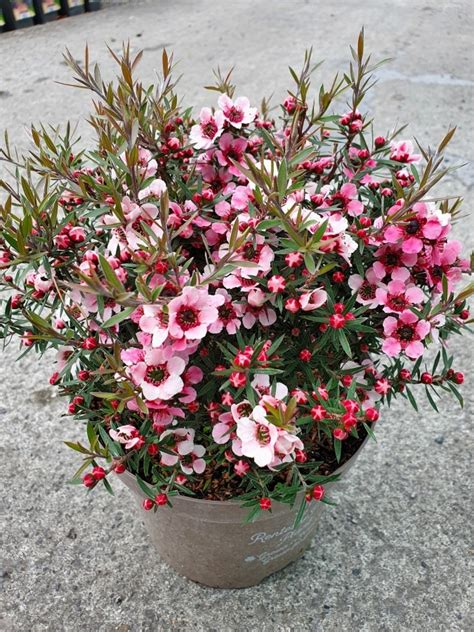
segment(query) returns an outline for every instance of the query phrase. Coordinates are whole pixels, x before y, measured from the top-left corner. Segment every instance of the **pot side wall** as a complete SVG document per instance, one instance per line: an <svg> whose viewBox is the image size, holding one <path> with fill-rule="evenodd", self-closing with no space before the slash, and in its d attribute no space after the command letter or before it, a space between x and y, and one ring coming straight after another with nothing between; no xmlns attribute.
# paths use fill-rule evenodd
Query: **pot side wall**
<svg viewBox="0 0 474 632"><path fill-rule="evenodd" d="M314 501L308 504L301 522L297 528L293 526L302 495L298 496L293 508L281 503L273 503L271 512L261 514L253 523L244 523L248 510L240 507L238 501L209 501L180 496L172 497L173 507L158 507L157 511L146 512L140 507L145 496L131 473L125 472L119 477L131 491L139 505L142 517L150 537L161 558L180 574L192 580L212 587L225 588L236 588L254 586L271 574L283 568L303 554L313 538L324 503ZM351 467L367 439L356 452L336 473L342 476ZM328 483L325 489L330 489L333 483Z"/></svg>

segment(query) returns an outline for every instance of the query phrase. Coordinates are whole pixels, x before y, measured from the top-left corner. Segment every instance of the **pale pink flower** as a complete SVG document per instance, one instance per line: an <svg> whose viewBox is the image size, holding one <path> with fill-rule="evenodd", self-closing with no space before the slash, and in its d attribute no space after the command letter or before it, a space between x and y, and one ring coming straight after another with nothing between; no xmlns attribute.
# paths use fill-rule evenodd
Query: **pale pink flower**
<svg viewBox="0 0 474 632"><path fill-rule="evenodd" d="M406 309L411 305L418 305L422 303L425 297L422 290L414 285L408 286L402 281L398 280L393 280L385 287L376 288L376 298L379 305L383 305L383 311L387 313L395 312L399 313Z"/></svg>
<svg viewBox="0 0 474 632"><path fill-rule="evenodd" d="M270 468L274 468L283 463L287 463L294 460L295 452L297 450L304 450L304 445L300 438L297 437L294 433L282 428L278 428L278 433L277 440L274 447L274 457L272 461L269 465Z"/></svg>
<svg viewBox="0 0 474 632"><path fill-rule="evenodd" d="M147 197L151 196L156 198L160 198L167 189L166 183L161 179L155 179L146 187L141 190L138 195L139 199L141 200Z"/></svg>
<svg viewBox="0 0 474 632"><path fill-rule="evenodd" d="M219 319L218 307L225 303L225 297L221 294L209 295L207 289L200 289L195 287L187 286L183 288L181 295L171 300L168 306L169 314L169 331L172 336L177 339L184 338L188 340L199 340L205 336L209 327Z"/></svg>
<svg viewBox="0 0 474 632"><path fill-rule="evenodd" d="M251 383L252 388L263 398L270 395L275 400L280 401L287 397L288 393L288 389L287 386L280 382L276 382L272 385L270 380L270 376L266 374L256 374Z"/></svg>
<svg viewBox="0 0 474 632"><path fill-rule="evenodd" d="M233 101L228 95L222 94L218 100L218 104L222 111L223 115L230 125L238 129L240 129L243 125L251 123L255 118L257 114L257 108L251 107L248 97L239 97Z"/></svg>
<svg viewBox="0 0 474 632"><path fill-rule="evenodd" d="M218 317L214 322L209 325L208 331L213 334L220 333L225 328L228 334L234 335L241 325L241 318L244 312L243 305L235 301L233 301L231 295L223 288L216 289L216 295L220 295L224 297L224 302L217 308L218 312Z"/></svg>
<svg viewBox="0 0 474 632"><path fill-rule="evenodd" d="M358 274L354 274L349 277L348 282L349 287L355 291L357 291L357 297L356 301L361 304L370 306L374 308L378 305L378 301L376 297L376 290L380 283L380 281L372 268L369 268L366 273L365 278L362 277Z"/></svg>
<svg viewBox="0 0 474 632"><path fill-rule="evenodd" d="M252 417L243 417L238 420L236 433L242 443L241 445L242 455L252 458L258 466L263 467L270 465L274 458L275 454L275 445L278 438L278 432L277 427L268 421L265 409L261 406L256 406L252 412Z"/></svg>
<svg viewBox="0 0 474 632"><path fill-rule="evenodd" d="M156 174L157 169L158 165L156 160L153 158L153 154L148 150L143 148L139 148L138 155L139 172L144 178L148 178Z"/></svg>
<svg viewBox="0 0 474 632"><path fill-rule="evenodd" d="M192 127L190 133L190 142L198 149L207 149L212 146L215 140L222 134L224 121L224 116L222 112L218 110L213 114L210 108L205 107L201 109L200 116L200 122Z"/></svg>
<svg viewBox="0 0 474 632"><path fill-rule="evenodd" d="M234 191L231 198L231 208L238 210L247 210L249 202L252 198L252 194L248 187L244 186L237 186Z"/></svg>
<svg viewBox="0 0 474 632"><path fill-rule="evenodd" d="M138 430L132 425L122 425L117 428L117 430L113 429L109 429L109 433L113 440L123 444L126 449L130 449L134 448L137 444L141 442L142 440L139 435Z"/></svg>
<svg viewBox="0 0 474 632"><path fill-rule="evenodd" d="M136 385L140 387L146 400L168 400L180 392L184 385L181 375L185 369L186 363L182 358L176 356L167 360L162 349L150 349L145 354L144 361L131 366L129 370L133 381Z"/></svg>
<svg viewBox="0 0 474 632"><path fill-rule="evenodd" d="M180 428L178 429L172 429L164 431L160 436L160 442L170 436L174 437L174 443L170 446L166 441L166 446L167 450L171 450L173 454L167 452L161 451L161 464L168 466L173 466L180 462L181 469L187 475L194 473L201 474L205 471L206 464L203 458L205 451L204 445L194 444L195 430L191 428Z"/></svg>
<svg viewBox="0 0 474 632"><path fill-rule="evenodd" d="M415 154L413 144L410 140L403 140L401 141L393 141L390 145L391 152L390 155L390 160L405 163L418 163L421 159L421 154Z"/></svg>
<svg viewBox="0 0 474 632"><path fill-rule="evenodd" d="M407 309L398 315L398 319L392 316L385 318L383 324L385 339L382 346L383 352L392 357L399 355L403 350L410 359L415 359L421 356L424 352L424 346L421 341L429 334L431 328L429 323L424 320L419 320L414 313Z"/></svg>
<svg viewBox="0 0 474 632"><path fill-rule="evenodd" d="M158 305L143 305L143 314L138 323L141 330L152 335L152 347L159 347L164 343L168 336L168 321L167 317L164 313L162 307Z"/></svg>
<svg viewBox="0 0 474 632"><path fill-rule="evenodd" d="M311 311L323 306L327 299L327 293L323 288L319 288L308 292L303 293L299 296L299 300L300 306L303 311Z"/></svg>

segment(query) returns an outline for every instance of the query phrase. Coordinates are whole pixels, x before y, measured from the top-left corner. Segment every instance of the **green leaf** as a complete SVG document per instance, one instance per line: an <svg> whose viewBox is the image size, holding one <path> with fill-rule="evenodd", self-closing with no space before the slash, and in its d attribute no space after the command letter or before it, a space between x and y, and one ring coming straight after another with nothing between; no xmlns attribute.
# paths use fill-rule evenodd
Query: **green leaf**
<svg viewBox="0 0 474 632"><path fill-rule="evenodd" d="M295 530L299 526L303 518L307 503L306 499L304 494L303 493L303 497L300 503L300 505L295 519L294 526Z"/></svg>
<svg viewBox="0 0 474 632"><path fill-rule="evenodd" d="M283 159L280 165L277 178L277 186L280 200L284 198L287 192L288 174L287 163L285 159Z"/></svg>
<svg viewBox="0 0 474 632"><path fill-rule="evenodd" d="M428 387L425 387L426 396L427 396L429 402L433 409L437 412L439 412L439 410L433 398L428 389Z"/></svg>
<svg viewBox="0 0 474 632"><path fill-rule="evenodd" d="M345 353L350 357L352 357L352 352L349 341L348 340L346 336L346 335L342 329L339 329L337 333L339 340L341 346Z"/></svg>
<svg viewBox="0 0 474 632"><path fill-rule="evenodd" d="M86 448L79 443L75 443L67 441L64 441L65 444L72 449L81 453L84 454L90 455L91 454L90 450Z"/></svg>
<svg viewBox="0 0 474 632"><path fill-rule="evenodd" d="M304 260L306 268L308 269L309 273L313 275L316 271L316 267L313 256L309 253L307 251L304 256Z"/></svg>
<svg viewBox="0 0 474 632"><path fill-rule="evenodd" d="M102 324L102 328L108 328L113 326L127 319L136 308L133 306L129 306L120 312L114 315Z"/></svg>
<svg viewBox="0 0 474 632"><path fill-rule="evenodd" d="M336 457L337 462L339 463L341 458L342 444L341 440L335 439L334 440L334 449Z"/></svg>
<svg viewBox="0 0 474 632"><path fill-rule="evenodd" d="M418 412L418 407L415 399L411 391L407 385L406 389L406 393L409 400L414 409Z"/></svg>
<svg viewBox="0 0 474 632"><path fill-rule="evenodd" d="M126 292L124 287L116 275L113 269L109 263L103 255L99 255L100 265L106 279L112 287L116 289L121 292Z"/></svg>
<svg viewBox="0 0 474 632"><path fill-rule="evenodd" d="M448 381L447 384L449 388L455 396L459 402L460 405L463 409L464 405L464 401L463 398L456 387L455 388L454 384Z"/></svg>

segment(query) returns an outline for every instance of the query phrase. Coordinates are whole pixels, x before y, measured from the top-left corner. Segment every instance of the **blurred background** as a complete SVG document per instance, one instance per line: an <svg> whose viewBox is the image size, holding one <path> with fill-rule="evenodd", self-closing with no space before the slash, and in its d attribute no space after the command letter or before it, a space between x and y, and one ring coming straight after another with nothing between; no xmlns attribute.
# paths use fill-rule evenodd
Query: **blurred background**
<svg viewBox="0 0 474 632"><path fill-rule="evenodd" d="M28 357L14 365L17 350L12 346L0 356L1 491L0 630L122 632L148 630L293 630L382 632L473 630L469 581L472 506L469 479L473 384L472 339L454 339L451 350L457 357L456 369L466 373L464 410L453 400L441 401L439 416L427 405L417 413L401 400L379 422L377 444L370 444L336 494L338 505L326 511L311 550L299 561L255 588L235 591L205 588L177 576L156 555L126 491L117 481L114 499L99 489L91 495L65 484L77 466L76 456L61 443L81 436L81 429L73 425L48 383L52 363L46 357L39 365ZM197 107L215 102L215 95L201 87L212 82L212 68L234 69L237 94L247 95L257 106L263 96L272 96L276 106L291 85L287 66L299 67L306 48L313 47L315 60L326 60L314 77L314 90L348 65L350 44L354 44L360 27L366 26L366 45L375 59L394 58L377 73L378 82L364 106L374 117L376 135L409 122L403 137L415 137L423 144L436 144L451 124L459 127L448 153L449 164L466 164L443 181L441 192L465 197L465 214L454 229L469 254L474 244L472 205L474 196L473 137L473 4L471 0L378 0L323 2L316 0L236 0L232 3L214 0L102 0L102 9L0 34L0 132L8 128L11 142L24 151L29 145L27 130L31 123L76 124L84 144L92 139L86 121L91 99L87 92L63 86L71 77L61 55L66 46L79 61L88 42L91 59L99 61L104 77L112 78L116 69L106 46L119 53L123 41L129 41L134 51L145 50L139 73L144 83L155 81L163 47L179 61L182 100ZM7 175L0 162L0 177Z"/></svg>

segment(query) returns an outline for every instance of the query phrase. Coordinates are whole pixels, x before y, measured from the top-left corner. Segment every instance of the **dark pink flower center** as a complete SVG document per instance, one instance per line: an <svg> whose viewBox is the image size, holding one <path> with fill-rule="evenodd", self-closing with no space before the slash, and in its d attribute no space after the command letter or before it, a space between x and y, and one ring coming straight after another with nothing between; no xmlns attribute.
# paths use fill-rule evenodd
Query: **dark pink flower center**
<svg viewBox="0 0 474 632"><path fill-rule="evenodd" d="M371 284L366 280L364 280L359 290L359 294L363 300L371 300L375 298L376 286Z"/></svg>
<svg viewBox="0 0 474 632"><path fill-rule="evenodd" d="M218 312L220 320L221 320L226 324L230 322L235 319L236 315L235 309L230 302L226 302L221 306L218 307Z"/></svg>
<svg viewBox="0 0 474 632"><path fill-rule="evenodd" d="M388 295L387 300L387 306L391 308L392 310L397 312L401 312L405 309L408 304L408 302L403 294L397 295Z"/></svg>
<svg viewBox="0 0 474 632"><path fill-rule="evenodd" d="M212 139L214 138L218 130L218 128L213 118L205 124L201 124L201 131L203 136L207 138Z"/></svg>
<svg viewBox="0 0 474 632"><path fill-rule="evenodd" d="M382 258L382 262L386 265L385 266L389 268L398 267L400 264L400 254L392 251L388 251Z"/></svg>
<svg viewBox="0 0 474 632"><path fill-rule="evenodd" d="M238 123L242 122L244 116L242 111L234 106L230 107L225 113L226 117L228 120L233 122Z"/></svg>
<svg viewBox="0 0 474 632"><path fill-rule="evenodd" d="M400 341L404 341L408 342L413 340L416 338L415 325L407 324L403 324L397 328L397 335Z"/></svg>
<svg viewBox="0 0 474 632"><path fill-rule="evenodd" d="M258 262L260 253L262 249L261 245L254 246L252 243L248 242L242 247L242 252L245 259L251 261Z"/></svg>
<svg viewBox="0 0 474 632"><path fill-rule="evenodd" d="M169 376L169 372L167 370L166 365L159 365L155 366L148 366L145 377L145 381L154 385L157 386L164 382Z"/></svg>
<svg viewBox="0 0 474 632"><path fill-rule="evenodd" d="M183 306L178 311L176 319L180 327L185 331L190 329L199 325L199 312L191 306Z"/></svg>
<svg viewBox="0 0 474 632"><path fill-rule="evenodd" d="M249 416L252 412L252 406L248 403L242 403L238 405L237 410L239 415L242 416Z"/></svg>
<svg viewBox="0 0 474 632"><path fill-rule="evenodd" d="M421 230L425 223L427 219L421 218L422 219L414 218L409 220L405 226L405 231L407 235L414 236L421 236Z"/></svg>
<svg viewBox="0 0 474 632"><path fill-rule="evenodd" d="M261 445L267 445L270 441L270 433L268 427L262 424L258 424L257 429L257 439Z"/></svg>

